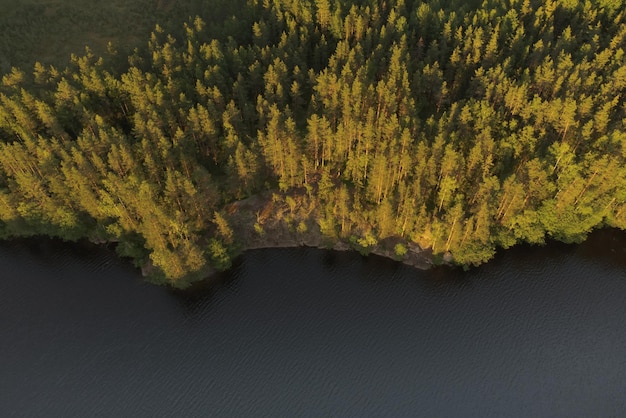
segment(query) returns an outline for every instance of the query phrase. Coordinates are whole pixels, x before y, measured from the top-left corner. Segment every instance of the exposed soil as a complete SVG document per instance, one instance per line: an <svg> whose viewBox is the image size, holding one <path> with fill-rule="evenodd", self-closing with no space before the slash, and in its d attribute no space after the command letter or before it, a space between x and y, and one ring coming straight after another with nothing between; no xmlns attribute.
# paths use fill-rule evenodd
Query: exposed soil
<svg viewBox="0 0 626 418"><path fill-rule="evenodd" d="M432 252L428 249L423 249L416 243L409 242L399 237L389 237L379 241L376 245L363 249L356 248L346 240L339 237L327 237L322 234L316 221L316 208L308 204L308 199L303 195L291 195L292 201L291 208L285 201L285 196L279 196L277 200L271 193L262 193L240 201L235 202L227 206L226 210L231 220L231 224L242 246L241 251L252 249L265 248L297 247L302 246L335 250L340 251L355 251L387 257L419 269L430 269L433 265ZM401 258L394 251L396 244L403 244L407 250Z"/></svg>

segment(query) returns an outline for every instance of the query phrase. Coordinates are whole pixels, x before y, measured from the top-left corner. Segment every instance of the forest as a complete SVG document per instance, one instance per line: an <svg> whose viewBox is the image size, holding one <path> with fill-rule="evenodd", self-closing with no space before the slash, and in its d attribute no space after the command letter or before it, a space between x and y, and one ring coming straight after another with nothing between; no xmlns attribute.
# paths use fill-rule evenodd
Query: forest
<svg viewBox="0 0 626 418"><path fill-rule="evenodd" d="M0 239L39 235L114 244L118 253L143 267L153 281L182 287L216 269L228 269L234 256L249 247L250 241L273 233L273 224L296 236L319 235L329 248L340 241L364 253L388 244L399 261L415 246L432 252L435 263L444 259L464 267L482 264L494 256L496 250L520 243L542 244L548 239L580 243L592 229L606 226L626 229L626 56L626 12L621 0L449 0L249 0L217 29L210 23L210 9L181 21L175 32L156 25L143 46L122 53L112 43L99 54L88 48L62 65L37 62L31 67L13 67L4 73L0 87Z"/></svg>

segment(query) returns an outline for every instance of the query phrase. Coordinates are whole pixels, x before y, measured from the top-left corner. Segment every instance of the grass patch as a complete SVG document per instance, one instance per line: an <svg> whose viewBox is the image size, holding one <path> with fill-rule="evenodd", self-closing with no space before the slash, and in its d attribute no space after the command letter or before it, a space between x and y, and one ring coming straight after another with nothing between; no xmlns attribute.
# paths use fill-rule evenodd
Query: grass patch
<svg viewBox="0 0 626 418"><path fill-rule="evenodd" d="M182 32L182 25L189 17L199 15L207 24L207 30L211 36L220 36L224 20L245 8L246 0L83 0L0 0L0 75L9 72L12 66L30 70L36 61L46 65L65 66L71 54L82 55L87 45L97 56L105 53L109 42L113 43L120 53L127 54L135 48L145 46L157 22L166 32L176 34Z"/></svg>

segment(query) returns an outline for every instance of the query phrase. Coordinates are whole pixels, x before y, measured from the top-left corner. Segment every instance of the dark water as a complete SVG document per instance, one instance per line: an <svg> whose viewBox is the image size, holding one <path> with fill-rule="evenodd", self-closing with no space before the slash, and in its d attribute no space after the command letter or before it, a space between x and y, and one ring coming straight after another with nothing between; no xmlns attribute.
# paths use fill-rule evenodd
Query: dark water
<svg viewBox="0 0 626 418"><path fill-rule="evenodd" d="M199 290L192 294L179 294L143 283L135 270L107 251L50 241L0 243L0 416L440 416L611 417L626 416L626 234L602 230L581 246L550 245L543 248L522 247L509 251L484 267L466 273L444 269L422 272L379 258L365 259L355 254L299 249L253 251L246 254L215 291Z"/></svg>

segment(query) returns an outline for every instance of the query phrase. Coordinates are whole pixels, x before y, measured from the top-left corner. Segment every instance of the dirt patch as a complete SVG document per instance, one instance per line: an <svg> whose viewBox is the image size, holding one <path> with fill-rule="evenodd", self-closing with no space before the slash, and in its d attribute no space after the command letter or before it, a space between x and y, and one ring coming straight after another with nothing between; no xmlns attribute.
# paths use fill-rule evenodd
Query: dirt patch
<svg viewBox="0 0 626 418"><path fill-rule="evenodd" d="M317 209L310 199L303 194L279 195L266 192L232 203L226 207L226 212L230 218L232 227L241 245L241 251L263 248L278 248L303 246L341 251L357 251L374 254L395 260L419 269L430 269L433 265L432 251L422 249L417 243L409 242L400 237L389 237L379 241L376 245L363 249L357 249L347 240L336 237L329 237L322 234L316 221ZM399 254L396 247L398 243L404 251Z"/></svg>

